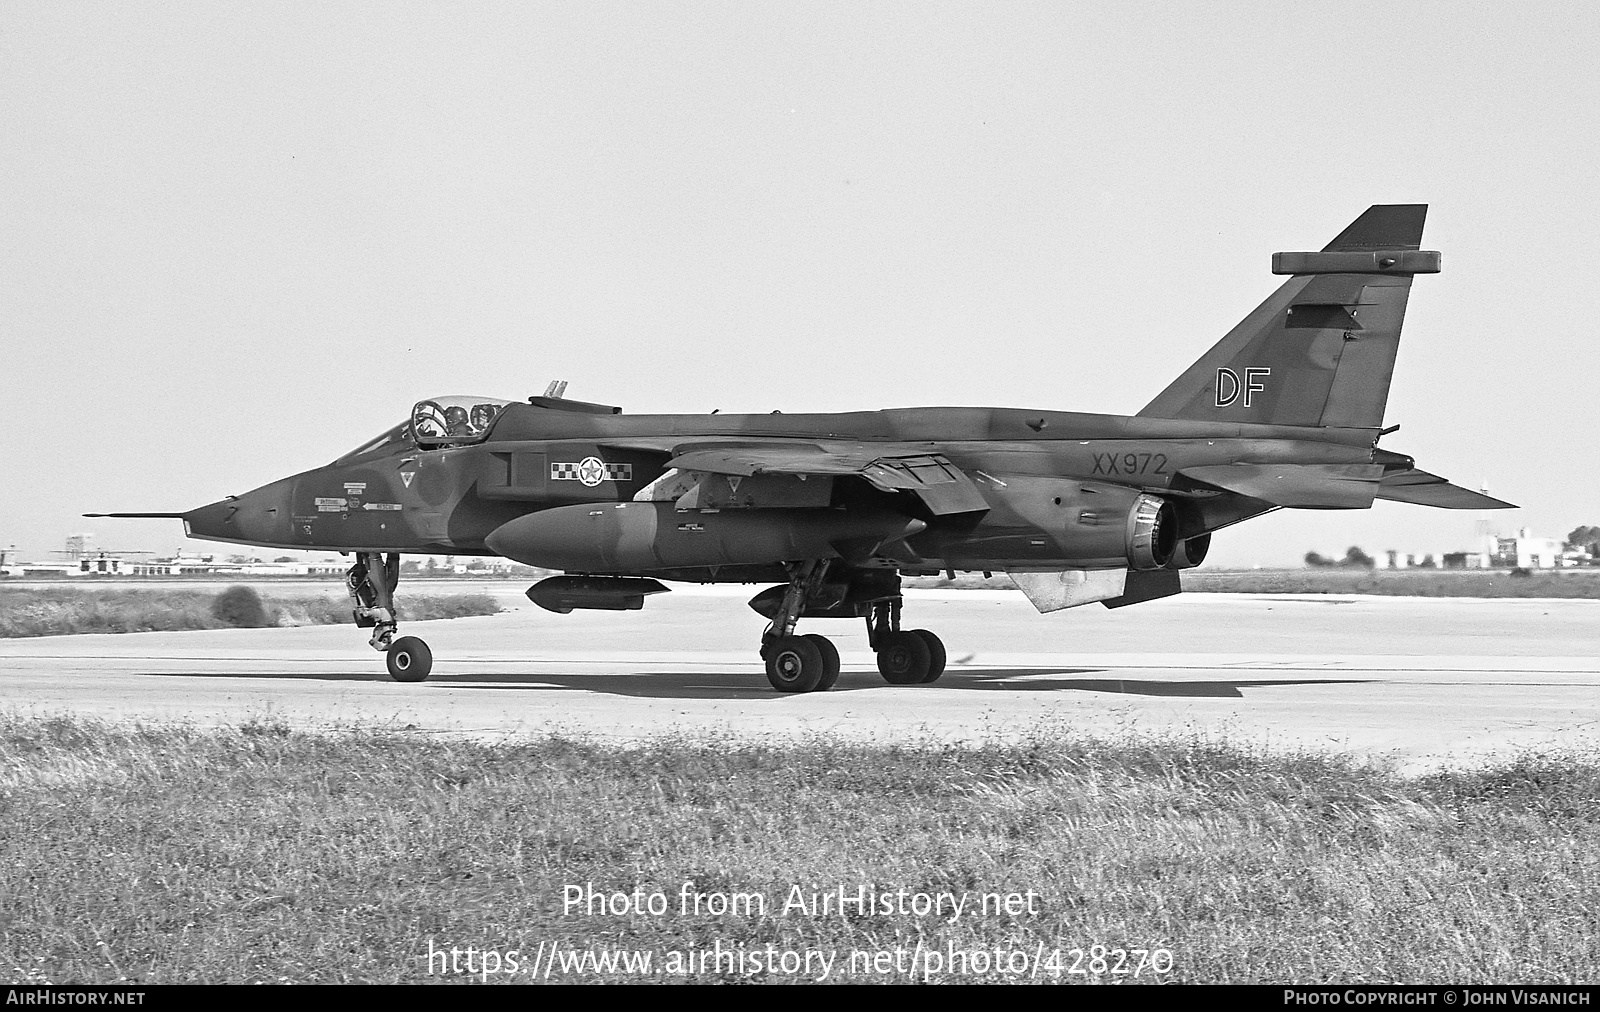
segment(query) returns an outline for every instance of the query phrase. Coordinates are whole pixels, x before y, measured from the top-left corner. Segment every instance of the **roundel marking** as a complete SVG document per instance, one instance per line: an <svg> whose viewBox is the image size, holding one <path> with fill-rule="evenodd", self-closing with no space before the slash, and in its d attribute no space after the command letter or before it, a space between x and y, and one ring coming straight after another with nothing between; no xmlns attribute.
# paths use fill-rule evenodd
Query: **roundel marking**
<svg viewBox="0 0 1600 1012"><path fill-rule="evenodd" d="M585 487L594 487L600 485L607 477L606 465L596 457L590 456L581 461L577 468L577 477Z"/></svg>

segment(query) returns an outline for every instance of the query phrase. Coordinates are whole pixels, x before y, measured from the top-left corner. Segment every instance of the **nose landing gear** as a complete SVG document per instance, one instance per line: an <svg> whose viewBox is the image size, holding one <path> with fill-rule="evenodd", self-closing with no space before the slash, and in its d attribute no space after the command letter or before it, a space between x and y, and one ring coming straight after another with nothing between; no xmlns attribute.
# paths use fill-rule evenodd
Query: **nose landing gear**
<svg viewBox="0 0 1600 1012"><path fill-rule="evenodd" d="M374 629L368 645L385 654L389 673L396 681L421 682L431 672L432 652L420 638L410 636L395 638L398 625L393 602L393 592L398 584L400 559L398 553L390 553L386 558L379 552L361 552L347 574L347 586L354 605L353 614L357 627Z"/></svg>
<svg viewBox="0 0 1600 1012"><path fill-rule="evenodd" d="M424 641L417 637L407 636L393 640L386 653L387 669L394 680L405 682L417 682L425 679L431 670L432 658L431 651Z"/></svg>

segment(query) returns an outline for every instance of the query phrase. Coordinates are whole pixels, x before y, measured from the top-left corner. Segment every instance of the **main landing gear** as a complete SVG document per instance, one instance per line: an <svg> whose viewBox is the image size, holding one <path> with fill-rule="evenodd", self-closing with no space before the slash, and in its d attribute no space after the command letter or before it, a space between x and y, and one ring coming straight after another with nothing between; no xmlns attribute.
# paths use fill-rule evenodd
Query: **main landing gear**
<svg viewBox="0 0 1600 1012"><path fill-rule="evenodd" d="M399 555L391 552L387 557L375 552L357 553L357 560L347 573L347 586L355 607L353 613L357 627L374 629L369 643L374 649L385 652L389 674L398 682L421 682L431 672L432 654L425 642L414 636L394 638L398 627L392 598L399 579Z"/></svg>
<svg viewBox="0 0 1600 1012"><path fill-rule="evenodd" d="M823 585L828 563L817 559L790 566L790 581L762 639L761 653L769 682L778 692L795 693L830 690L837 681L840 670L839 653L830 640L817 634L797 635L794 628ZM877 654L879 671L888 683L898 685L934 683L943 673L947 655L942 641L929 630L900 630L901 597L895 596L865 604L869 643Z"/></svg>
<svg viewBox="0 0 1600 1012"><path fill-rule="evenodd" d="M877 654L879 672L888 683L898 685L927 684L936 681L944 672L947 656L943 642L931 631L921 629L905 631L900 629L901 598L896 598L888 601L874 602L866 619L869 643Z"/></svg>

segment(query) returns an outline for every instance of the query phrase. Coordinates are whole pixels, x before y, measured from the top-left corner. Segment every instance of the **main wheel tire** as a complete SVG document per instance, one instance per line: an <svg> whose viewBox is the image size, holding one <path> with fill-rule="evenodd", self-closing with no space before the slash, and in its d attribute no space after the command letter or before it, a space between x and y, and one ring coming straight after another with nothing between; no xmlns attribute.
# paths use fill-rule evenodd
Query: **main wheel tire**
<svg viewBox="0 0 1600 1012"><path fill-rule="evenodd" d="M394 680L404 682L419 682L425 679L431 671L432 659L431 651L424 641L416 637L406 636L395 640L388 649L386 655L387 669Z"/></svg>
<svg viewBox="0 0 1600 1012"><path fill-rule="evenodd" d="M886 681L895 685L917 685L926 679L931 659L928 645L921 637L910 631L901 631L888 636L878 650L877 661L880 672Z"/></svg>
<svg viewBox="0 0 1600 1012"><path fill-rule="evenodd" d="M836 647L829 639L817 634L809 634L803 637L816 645L823 661L823 676L819 681L815 691L827 691L837 683L841 668L839 655Z"/></svg>
<svg viewBox="0 0 1600 1012"><path fill-rule="evenodd" d="M824 661L820 650L810 639L800 636L789 636L774 640L765 649L767 678L775 690L786 693L800 693L814 691L821 682L824 672Z"/></svg>
<svg viewBox="0 0 1600 1012"><path fill-rule="evenodd" d="M928 648L930 657L928 673L922 680L922 684L929 684L938 680L944 672L946 666L947 656L946 648L940 639L933 632L923 629L912 630L912 634L922 639Z"/></svg>

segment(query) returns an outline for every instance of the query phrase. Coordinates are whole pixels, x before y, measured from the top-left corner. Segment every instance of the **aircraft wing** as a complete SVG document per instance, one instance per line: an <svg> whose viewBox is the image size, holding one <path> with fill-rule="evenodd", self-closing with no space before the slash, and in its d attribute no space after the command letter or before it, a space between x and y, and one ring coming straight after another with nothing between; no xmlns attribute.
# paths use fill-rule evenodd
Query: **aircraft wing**
<svg viewBox="0 0 1600 1012"><path fill-rule="evenodd" d="M1415 468L1387 473L1379 484L1376 498L1448 509L1491 509L1518 508L1512 504L1454 485L1444 478Z"/></svg>
<svg viewBox="0 0 1600 1012"><path fill-rule="evenodd" d="M740 477L766 475L821 476L860 476L882 491L908 491L917 495L935 516L982 511L990 508L976 485L965 472L925 444L868 443L835 441L769 441L696 443L677 446L667 466L683 472L697 472Z"/></svg>
<svg viewBox="0 0 1600 1012"><path fill-rule="evenodd" d="M687 444L676 447L667 466L689 471L741 476L764 474L849 475L859 473L877 457L876 453L862 451L852 444L827 448L817 443L775 441L767 443L735 443Z"/></svg>

